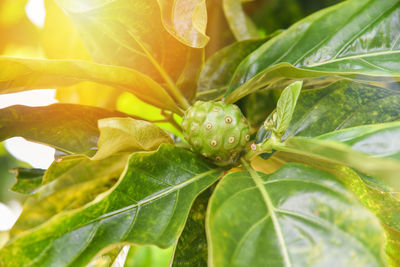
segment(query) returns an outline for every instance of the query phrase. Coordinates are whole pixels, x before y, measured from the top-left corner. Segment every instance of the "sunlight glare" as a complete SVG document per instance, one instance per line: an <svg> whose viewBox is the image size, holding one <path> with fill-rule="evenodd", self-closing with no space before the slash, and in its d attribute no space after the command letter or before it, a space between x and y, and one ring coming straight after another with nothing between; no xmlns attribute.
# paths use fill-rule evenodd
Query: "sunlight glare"
<svg viewBox="0 0 400 267"><path fill-rule="evenodd" d="M55 149L47 146L27 141L23 138L19 137L13 137L5 141L5 147L9 153L18 159L28 163L34 168L38 168L47 169L53 161L54 157Z"/></svg>
<svg viewBox="0 0 400 267"><path fill-rule="evenodd" d="M29 0L25 7L25 10L28 17L31 21L32 23L39 27L43 28L44 26L46 13L45 12L44 0Z"/></svg>
<svg viewBox="0 0 400 267"><path fill-rule="evenodd" d="M51 104L56 103L55 94L56 93L55 89L43 89L39 90L33 90L22 92L15 93L5 94L0 95L0 108L4 108L13 105L24 105L33 107L38 106L43 106Z"/></svg>
<svg viewBox="0 0 400 267"><path fill-rule="evenodd" d="M3 203L0 202L0 214L2 215L0 218L0 231L6 231L10 229L14 224L22 210L21 204L19 202L15 201L11 201L7 204Z"/></svg>
<svg viewBox="0 0 400 267"><path fill-rule="evenodd" d="M30 164L33 168L42 168L47 169L53 160L55 150L47 146L27 141L20 137L15 137L5 141L5 148L15 157ZM16 93L0 95L0 108L4 108L8 106L20 104L20 105L35 106L44 106L58 102L55 98L55 89L43 89L41 90L34 90Z"/></svg>

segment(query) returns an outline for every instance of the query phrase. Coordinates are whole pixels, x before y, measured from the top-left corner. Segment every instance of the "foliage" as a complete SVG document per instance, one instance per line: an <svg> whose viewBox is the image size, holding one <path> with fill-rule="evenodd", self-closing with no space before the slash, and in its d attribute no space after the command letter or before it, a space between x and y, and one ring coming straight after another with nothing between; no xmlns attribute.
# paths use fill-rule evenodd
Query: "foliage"
<svg viewBox="0 0 400 267"><path fill-rule="evenodd" d="M43 107L11 106L0 110L0 140L18 136L56 148L55 160L47 170L22 167L15 170L17 181L10 189L25 196L23 211L0 250L0 266L110 266L125 253L125 266L187 266L400 266L400 211L398 174L400 170L400 2L396 0L349 0L318 11L300 20L285 30L274 30L289 22L278 16L261 19L279 9L275 0L247 3L237 0L158 1L124 0L105 1L45 0L46 20L43 29L35 28L17 11L21 32L35 36L18 44L12 37L0 41L0 93L11 93L40 88L57 88L59 103ZM250 141L240 146L241 156L236 166L218 166L202 155L192 151L182 136L181 118L197 101L225 101L224 105L237 103L251 125ZM45 57L17 57L6 49L9 43L42 48ZM307 8L301 11L303 1L281 1L296 18L316 7L316 1L308 1ZM190 121L209 119L218 124L220 119L202 111L190 113ZM1 15L0 33L14 26L6 25ZM205 134L198 141L205 145L210 137ZM18 8L25 4L23 0L13 2ZM207 108L223 105L207 102ZM229 156L232 151L226 147L221 148ZM214 138L227 137L225 131Z"/></svg>

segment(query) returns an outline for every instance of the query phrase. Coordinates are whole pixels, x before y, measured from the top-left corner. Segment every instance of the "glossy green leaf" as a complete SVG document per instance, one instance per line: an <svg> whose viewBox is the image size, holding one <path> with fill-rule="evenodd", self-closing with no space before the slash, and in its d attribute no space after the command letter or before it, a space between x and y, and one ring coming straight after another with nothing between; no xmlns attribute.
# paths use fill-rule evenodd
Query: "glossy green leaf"
<svg viewBox="0 0 400 267"><path fill-rule="evenodd" d="M64 157L54 161L45 173L43 177L43 184L36 194L33 195L24 202L23 210L16 223L10 232L11 236L14 237L43 223L59 213L79 208L93 200L100 194L111 188L116 182L126 166L128 154L122 154L102 160L94 161L83 155L73 155Z"/></svg>
<svg viewBox="0 0 400 267"><path fill-rule="evenodd" d="M333 161L338 160L343 162L335 162L342 165L349 164L361 171L370 167L375 168L377 166L383 169L386 163L378 163L377 158L386 158L395 159L398 166L400 160L399 156L400 152L399 138L400 134L400 122L395 122L372 125L365 125L336 131L319 136L313 139L322 140L341 143L333 143L333 148L329 151L323 144L319 144L311 149L307 146L297 147L300 157L294 156L295 160L309 164L317 164L317 167L321 167L328 170L332 173L357 195L364 205L377 215L385 229L387 239L386 252L388 258L391 266L398 266L400 259L398 252L400 248L399 244L400 240L400 203L398 200L398 193L389 186L377 178L371 177L346 167L332 165ZM397 174L398 170L391 170L393 177L391 185L399 183ZM282 153L278 153L278 158L285 160L289 157L287 154L282 158ZM365 153L360 157L354 151ZM342 144L346 145L346 149L340 150ZM356 160L360 161L357 166L353 165ZM310 154L302 152L299 150L307 150ZM373 157L366 157L366 154ZM325 158L320 158L322 154ZM291 143L290 138L287 141ZM384 171L390 172L390 169ZM321 162L320 159L326 160Z"/></svg>
<svg viewBox="0 0 400 267"><path fill-rule="evenodd" d="M41 107L31 107L18 105L0 109L0 140L4 140L16 136L20 136L32 141L47 144L57 149L70 153L81 153L96 149L99 132L97 126L97 121L103 118L121 116L127 116L122 113L98 108L78 105L66 104L52 104L52 105Z"/></svg>
<svg viewBox="0 0 400 267"><path fill-rule="evenodd" d="M180 112L174 101L165 91L160 85L149 77L135 70L121 67L100 64L77 60L51 60L29 59L6 57L0 57L0 93L9 93L35 89L60 87L72 85L84 81L89 81L116 87L131 92L144 101L158 107L178 112Z"/></svg>
<svg viewBox="0 0 400 267"><path fill-rule="evenodd" d="M381 179L394 188L395 190L400 188L400 181L398 178L398 174L400 171L400 161L397 160L373 157L365 153L354 151L350 146L340 142L328 140L321 140L313 138L295 137L290 137L282 144L274 144L273 149L286 152L293 153L313 158L318 160L327 161L334 164L342 165L354 168L359 171Z"/></svg>
<svg viewBox="0 0 400 267"><path fill-rule="evenodd" d="M187 0L176 0L172 1L164 0L157 0L161 10L162 21L165 28L176 38L186 45L197 48L204 48L209 39L206 35L207 15L206 4L205 0L199 0L195 1Z"/></svg>
<svg viewBox="0 0 400 267"><path fill-rule="evenodd" d="M202 158L188 151L169 145L162 145L157 152L139 152L132 154L128 164L118 182L108 191L99 196L93 201L81 208L57 214L50 220L10 241L7 245L0 250L0 260L7 266L33 265L34 266L63 265L84 266L101 250L110 245L120 243L153 244L163 248L169 247L175 243L183 228L191 206L197 195L215 182L222 172Z"/></svg>
<svg viewBox="0 0 400 267"><path fill-rule="evenodd" d="M271 85L279 80L298 79L304 79L308 77L320 77L331 75L362 79L359 75L368 75L380 77L390 77L395 76L396 80L400 75L400 43L399 39L400 29L398 19L400 8L399 2L395 0L382 1L378 0L351 0L317 12L295 24L282 34L267 42L245 59L237 69L230 85L227 101L234 102L249 93Z"/></svg>
<svg viewBox="0 0 400 267"><path fill-rule="evenodd" d="M166 30L164 25L168 24L169 19L175 19L173 27L177 26L176 19L194 19L194 28L202 29L203 25L199 27L201 19L195 19L204 16L201 2L198 1L201 12L196 12L195 1L173 1L177 4L185 5L188 9L181 7L169 8L169 2L164 4L155 0L144 1L140 0L97 1L81 0L56 0L73 22L91 56L96 62L113 65L125 66L136 70L159 82L169 84L165 88L170 88L171 84L176 82L187 66L193 64L199 66L198 61L191 58L194 48L189 47L177 39ZM195 89L193 85L191 88L180 88L185 96L191 95ZM194 86L197 73L193 73L191 79ZM147 97L155 97L153 93L147 92ZM202 58L202 53L195 53L197 58ZM187 27L191 22L184 21ZM191 18L189 10L193 10ZM174 16L177 11L180 15ZM178 24L181 30L183 25Z"/></svg>
<svg viewBox="0 0 400 267"><path fill-rule="evenodd" d="M362 204L374 213L378 218L386 233L386 245L385 250L387 258L389 262L389 266L396 266L399 264L400 260L398 252L400 248L399 244L400 238L400 203L398 199L398 193L385 189L386 185L369 182L373 178L365 175L350 168L342 166L335 165L328 162L320 161L300 155L279 152L274 155L279 159L279 162L299 162L323 169L334 175L339 180L358 197ZM378 181L374 179L374 182Z"/></svg>
<svg viewBox="0 0 400 267"><path fill-rule="evenodd" d="M161 249L155 246L140 246L136 247L132 246L129 250L125 263L124 267L168 267L170 262L173 250L173 247L166 249Z"/></svg>
<svg viewBox="0 0 400 267"><path fill-rule="evenodd" d="M12 191L24 194L31 194L33 193L42 185L42 181L45 170L41 169L19 168L13 169L14 173L15 171L17 180L16 182L12 187L11 189Z"/></svg>
<svg viewBox="0 0 400 267"><path fill-rule="evenodd" d="M284 135L284 139L291 136L296 136L313 137L337 130L365 124L372 124L395 121L400 119L400 96L399 91L395 88L387 88L346 81L339 81L327 87L318 88L311 90L302 90L295 109L290 125ZM268 134L262 127L257 135L257 141L260 142L265 139Z"/></svg>
<svg viewBox="0 0 400 267"><path fill-rule="evenodd" d="M385 266L384 249L384 235L377 219L359 203L355 197L331 174L305 165L295 164L287 164L275 173L268 175L253 170L231 173L224 177L217 187L210 201L207 222L207 232L209 243L209 266Z"/></svg>
<svg viewBox="0 0 400 267"><path fill-rule="evenodd" d="M99 148L93 159L97 160L106 158L107 157L118 152L127 152L144 151L155 150L163 143L173 143L172 138L167 133L157 126L149 122L130 118L108 118L97 121L100 132L100 137L98 143Z"/></svg>
<svg viewBox="0 0 400 267"><path fill-rule="evenodd" d="M207 249L207 241L205 229L205 218L209 199L215 187L211 187L197 197L192 207L186 222L185 227L180 237L175 250L172 266L176 267L181 266L187 266L206 267L208 254Z"/></svg>
<svg viewBox="0 0 400 267"><path fill-rule="evenodd" d="M238 0L222 0L223 8L226 17L230 28L236 39L236 40L242 41L240 40L254 39L261 37L256 27L249 16L247 16L242 7L242 2L244 1Z"/></svg>
<svg viewBox="0 0 400 267"><path fill-rule="evenodd" d="M276 112L277 116L277 124L275 130L278 134L282 135L288 127L291 121L296 105L302 86L302 81L293 83L284 89L280 97L277 102Z"/></svg>
<svg viewBox="0 0 400 267"><path fill-rule="evenodd" d="M335 141L343 143L349 146L356 151L372 155L376 157L382 157L395 159L400 161L400 121L389 123L359 126L332 132L317 137L315 139Z"/></svg>
<svg viewBox="0 0 400 267"><path fill-rule="evenodd" d="M197 98L207 100L220 97L224 94L227 89L229 82L233 75L236 68L244 58L265 42L267 39L258 39L256 40L250 40L237 42L218 51L208 58L201 71L198 83L198 94Z"/></svg>

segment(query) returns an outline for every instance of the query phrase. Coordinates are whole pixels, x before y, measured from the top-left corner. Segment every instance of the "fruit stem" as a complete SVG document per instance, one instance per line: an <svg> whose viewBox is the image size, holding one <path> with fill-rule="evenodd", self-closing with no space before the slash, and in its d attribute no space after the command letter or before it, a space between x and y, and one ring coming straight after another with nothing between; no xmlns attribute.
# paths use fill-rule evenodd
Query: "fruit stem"
<svg viewBox="0 0 400 267"><path fill-rule="evenodd" d="M263 153L271 153L273 149L274 146L281 143L280 139L278 138L273 134L270 138L265 140L261 143L257 144L252 144L250 149L242 158L248 162L249 162L255 157Z"/></svg>
<svg viewBox="0 0 400 267"><path fill-rule="evenodd" d="M173 118L174 113L168 113L170 114L166 113L163 109L161 113L164 117L166 122L168 122L175 128L180 132L182 133L182 129L180 125L175 121L174 116Z"/></svg>

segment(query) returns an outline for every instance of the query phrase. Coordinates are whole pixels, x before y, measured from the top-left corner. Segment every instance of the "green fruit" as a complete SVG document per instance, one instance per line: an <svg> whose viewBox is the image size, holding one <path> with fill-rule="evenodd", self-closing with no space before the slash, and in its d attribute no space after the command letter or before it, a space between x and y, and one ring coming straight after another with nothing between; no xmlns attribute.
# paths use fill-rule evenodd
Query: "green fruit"
<svg viewBox="0 0 400 267"><path fill-rule="evenodd" d="M201 154L212 161L217 165L221 166L236 165L244 150L250 138L250 131L248 122L236 105L228 104L221 102L208 102L198 101L186 111L182 123L183 133L185 138L189 143L193 151Z"/></svg>

